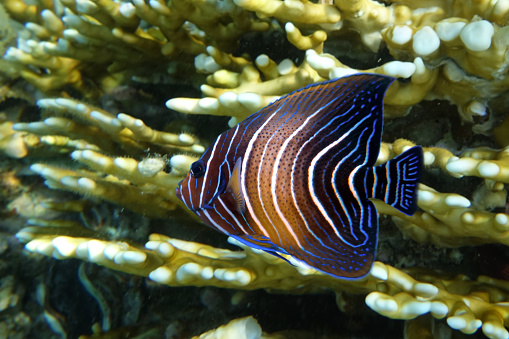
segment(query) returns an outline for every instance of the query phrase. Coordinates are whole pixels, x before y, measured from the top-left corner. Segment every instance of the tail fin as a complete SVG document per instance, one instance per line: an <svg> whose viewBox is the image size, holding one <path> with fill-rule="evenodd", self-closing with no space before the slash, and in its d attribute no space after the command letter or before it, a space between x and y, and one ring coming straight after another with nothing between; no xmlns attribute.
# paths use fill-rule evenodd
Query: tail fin
<svg viewBox="0 0 509 339"><path fill-rule="evenodd" d="M417 191L417 187L422 175L423 158L422 147L416 146L408 150L384 164L378 166L374 168L374 179L373 198L381 200L408 215L414 214L417 208L417 201L416 197Z"/></svg>

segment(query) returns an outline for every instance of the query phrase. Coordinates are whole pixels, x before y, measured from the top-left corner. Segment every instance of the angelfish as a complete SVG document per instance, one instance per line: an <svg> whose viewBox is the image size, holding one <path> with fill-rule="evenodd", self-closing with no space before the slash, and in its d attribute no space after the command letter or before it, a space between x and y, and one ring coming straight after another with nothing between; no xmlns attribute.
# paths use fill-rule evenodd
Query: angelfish
<svg viewBox="0 0 509 339"><path fill-rule="evenodd" d="M358 74L307 86L290 93L255 113L231 129L221 134L199 159L191 165L190 172L176 189L176 196L207 225L249 246L279 256L283 254L337 278L354 279L362 277L368 273L374 260L378 235L378 214L371 199L379 199L410 216L416 211L416 193L422 170L422 149L417 145L384 164L374 167L380 148L383 124L383 104L385 93L394 78L373 74Z"/></svg>

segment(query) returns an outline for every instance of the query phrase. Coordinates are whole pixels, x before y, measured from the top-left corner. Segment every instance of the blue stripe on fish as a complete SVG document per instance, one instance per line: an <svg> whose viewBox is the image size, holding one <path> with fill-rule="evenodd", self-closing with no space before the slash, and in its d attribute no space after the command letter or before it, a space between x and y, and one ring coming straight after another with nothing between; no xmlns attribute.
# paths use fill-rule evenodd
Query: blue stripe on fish
<svg viewBox="0 0 509 339"><path fill-rule="evenodd" d="M379 154L383 123L383 97L393 78L372 74L358 74L352 76L311 85L293 92L262 109L220 136L205 152L176 190L177 196L209 226L231 236L247 245L275 254L288 254L316 269L339 278L354 279L364 276L370 269L375 256L378 234L378 214L370 198L379 199L409 215L416 211L416 193L422 170L422 151L420 147L414 147L383 165L373 167Z"/></svg>

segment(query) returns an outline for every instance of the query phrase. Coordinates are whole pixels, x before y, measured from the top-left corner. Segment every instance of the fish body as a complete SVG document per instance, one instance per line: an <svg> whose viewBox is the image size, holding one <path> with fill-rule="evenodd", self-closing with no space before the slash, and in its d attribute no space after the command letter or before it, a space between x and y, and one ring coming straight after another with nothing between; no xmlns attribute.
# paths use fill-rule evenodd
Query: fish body
<svg viewBox="0 0 509 339"><path fill-rule="evenodd" d="M190 172L175 191L186 206L211 227L228 235L247 245L276 255L286 254L318 270L339 278L348 279L360 278L369 272L375 256L378 233L378 214L370 198L379 199L409 215L416 211L416 191L422 170L422 151L420 147L413 147L385 164L373 167L379 154L383 123L383 100L386 90L394 78L372 74L358 74L351 76L311 85L293 92L253 114L236 126L220 135L199 160L192 164Z"/></svg>

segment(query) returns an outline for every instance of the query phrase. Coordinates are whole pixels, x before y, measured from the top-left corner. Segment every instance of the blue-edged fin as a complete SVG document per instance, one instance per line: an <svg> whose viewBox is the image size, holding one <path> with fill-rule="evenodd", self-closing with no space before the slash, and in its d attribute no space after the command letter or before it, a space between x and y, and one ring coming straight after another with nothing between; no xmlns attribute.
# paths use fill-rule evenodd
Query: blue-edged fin
<svg viewBox="0 0 509 339"><path fill-rule="evenodd" d="M285 254L289 254L285 250L273 244L269 238L265 236L261 235L229 235L229 236L246 245L252 248L262 250L268 253L286 261L291 264L287 259L278 254L278 252Z"/></svg>
<svg viewBox="0 0 509 339"><path fill-rule="evenodd" d="M423 153L421 147L415 146L396 157L381 165L374 168L374 172L375 180L373 190L373 198L381 200L408 215L414 214L417 208L417 188L422 174L423 160Z"/></svg>
<svg viewBox="0 0 509 339"><path fill-rule="evenodd" d="M242 158L240 156L236 161L234 168L231 175L230 179L226 188L226 192L231 193L235 207L238 212L242 214L245 212L246 206L244 197L240 188L240 174L242 162Z"/></svg>

